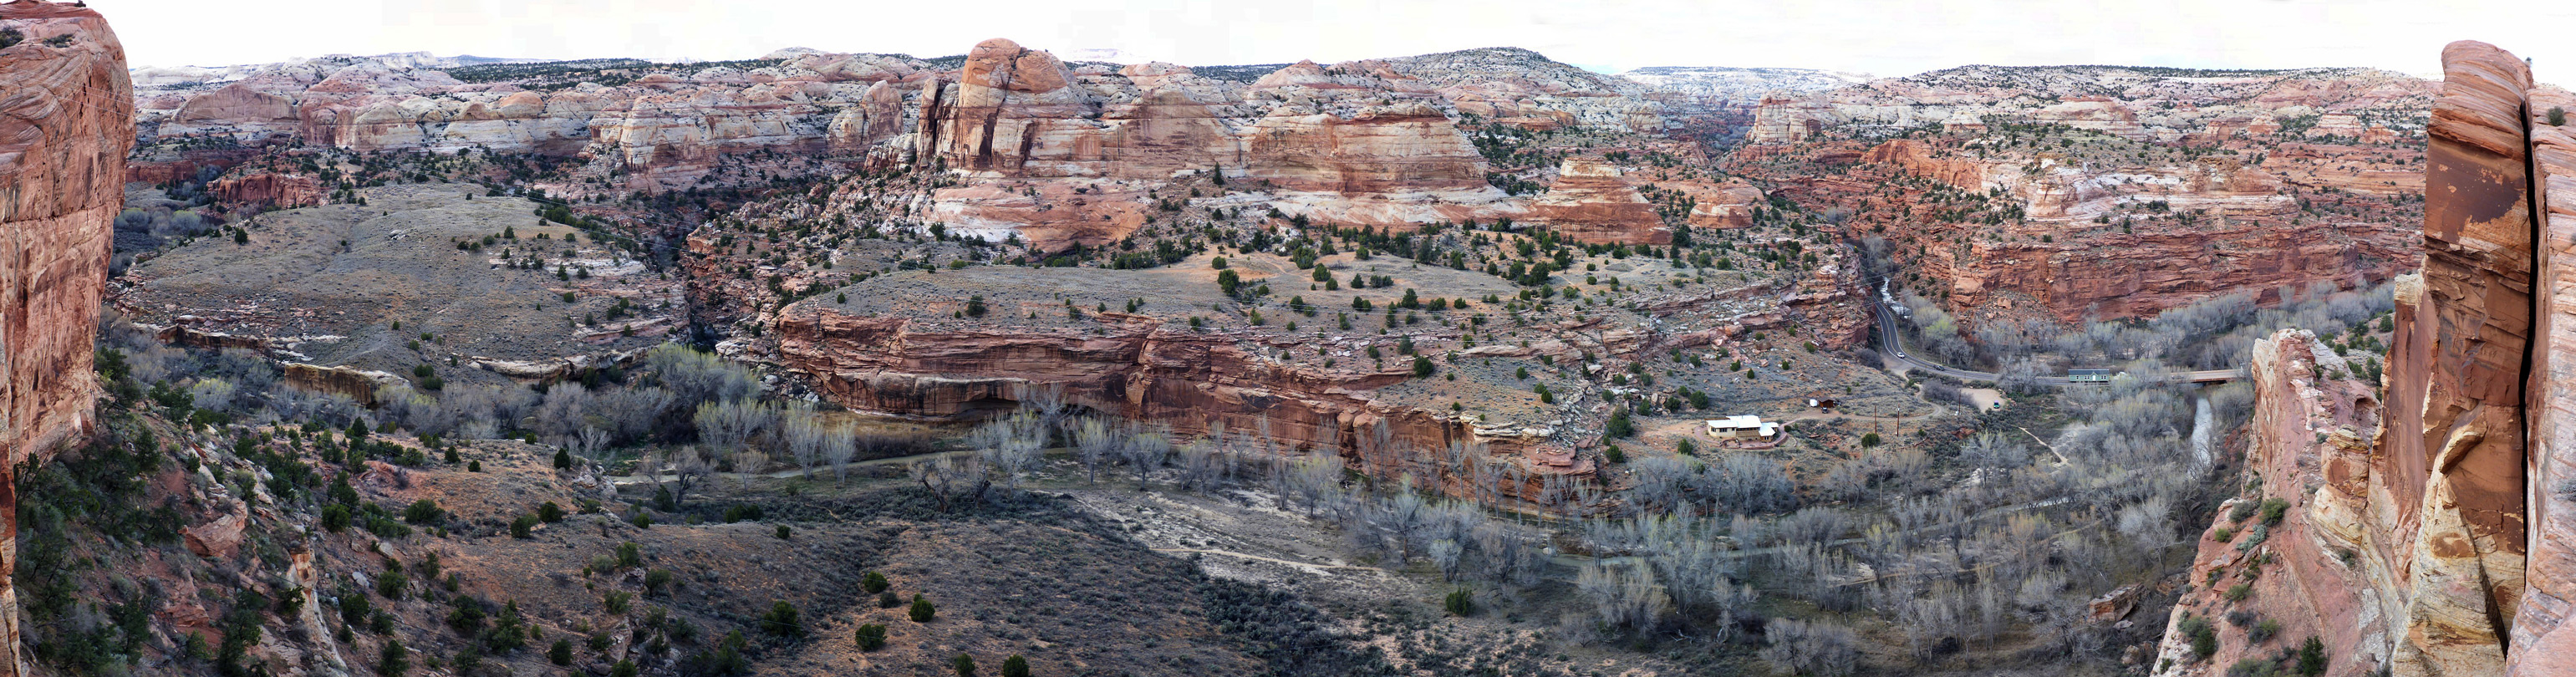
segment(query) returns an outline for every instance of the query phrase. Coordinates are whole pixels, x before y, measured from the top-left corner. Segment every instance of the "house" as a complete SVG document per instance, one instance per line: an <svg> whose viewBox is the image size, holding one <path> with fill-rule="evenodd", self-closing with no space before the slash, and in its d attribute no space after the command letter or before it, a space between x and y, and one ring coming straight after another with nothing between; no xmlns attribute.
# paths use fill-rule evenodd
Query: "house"
<svg viewBox="0 0 2576 677"><path fill-rule="evenodd" d="M1740 415L1706 421L1711 437L1723 439L1748 439L1767 438L1777 434L1780 424L1776 422L1764 422L1756 416Z"/></svg>

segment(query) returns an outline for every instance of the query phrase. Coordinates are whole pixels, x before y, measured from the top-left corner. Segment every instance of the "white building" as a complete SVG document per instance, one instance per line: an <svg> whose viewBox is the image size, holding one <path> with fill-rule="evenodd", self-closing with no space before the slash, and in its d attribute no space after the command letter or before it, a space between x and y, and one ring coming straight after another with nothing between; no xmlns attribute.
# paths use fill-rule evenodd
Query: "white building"
<svg viewBox="0 0 2576 677"><path fill-rule="evenodd" d="M1776 422L1765 422L1753 415L1741 415L1705 421L1711 437L1723 439L1743 439L1766 438L1773 436L1778 432L1780 424Z"/></svg>

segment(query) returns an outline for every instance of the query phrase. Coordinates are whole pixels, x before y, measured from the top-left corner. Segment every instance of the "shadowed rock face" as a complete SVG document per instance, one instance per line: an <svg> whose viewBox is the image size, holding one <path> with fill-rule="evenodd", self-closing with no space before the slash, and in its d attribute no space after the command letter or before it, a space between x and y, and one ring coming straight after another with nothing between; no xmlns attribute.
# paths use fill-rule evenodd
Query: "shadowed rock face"
<svg viewBox="0 0 2576 677"><path fill-rule="evenodd" d="M2576 672L2576 631L2566 621L2576 594L2576 405L2576 275L2566 264L2576 253L2576 142L2547 112L2576 104L2566 92L2534 85L2525 62L2488 44L2461 41L2444 49L2446 82L2429 130L2422 272L2398 283L2395 339L2386 365L2384 414L2365 385L2347 379L2332 353L2303 332L2286 332L2256 346L2254 380L2260 398L2248 463L2263 472L2268 495L2291 499L2295 508L2266 546L2294 575L2263 577L2262 585L2301 605L2269 613L2297 631L2310 628L2329 643L2333 675L2387 668L2395 675L2561 675ZM2229 664L2220 660L2174 662L2162 674L2200 674ZM2205 542L2196 580L2228 546ZM2188 641L2169 631L2164 655L2178 658ZM2358 436L2379 420L2372 445Z"/></svg>
<svg viewBox="0 0 2576 677"><path fill-rule="evenodd" d="M88 426L96 389L91 361L96 316L108 266L112 221L122 203L123 160L132 144L132 94L120 44L105 20L92 10L62 4L22 1L0 4L0 26L23 34L24 41L0 51L0 153L0 232L7 233L0 262L0 350L6 350L0 378L8 388L0 403L7 420L0 434L0 564L0 628L10 655L0 662L0 675L23 675L15 594L4 578L15 566L16 519L11 470L46 453Z"/></svg>

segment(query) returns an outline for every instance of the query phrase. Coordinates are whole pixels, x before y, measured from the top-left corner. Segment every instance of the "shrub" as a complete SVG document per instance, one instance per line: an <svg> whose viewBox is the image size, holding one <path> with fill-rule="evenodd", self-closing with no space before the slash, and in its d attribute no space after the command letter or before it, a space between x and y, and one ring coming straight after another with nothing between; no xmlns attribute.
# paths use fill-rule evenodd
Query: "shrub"
<svg viewBox="0 0 2576 677"><path fill-rule="evenodd" d="M2298 652L2296 672L2307 677L2315 677L2324 673L2327 663L2323 644L2319 638L2313 636L2305 640Z"/></svg>
<svg viewBox="0 0 2576 677"><path fill-rule="evenodd" d="M788 525L782 524L775 527L775 537L783 540L792 538L792 528Z"/></svg>
<svg viewBox="0 0 2576 677"><path fill-rule="evenodd" d="M631 660L621 660L612 667L609 673L609 677L638 677L640 670Z"/></svg>
<svg viewBox="0 0 2576 677"><path fill-rule="evenodd" d="M2271 498L2263 501L2261 506L2262 522L2265 526L2277 525L2283 518L2289 506L2287 501L2276 498Z"/></svg>
<svg viewBox="0 0 2576 677"><path fill-rule="evenodd" d="M881 572L869 571L864 574L861 584L864 591L872 594L885 592L890 586L890 582Z"/></svg>
<svg viewBox="0 0 2576 677"><path fill-rule="evenodd" d="M533 527L539 522L538 518L532 515L520 515L510 523L510 533L514 539L531 539Z"/></svg>
<svg viewBox="0 0 2576 677"><path fill-rule="evenodd" d="M919 593L913 597L908 614L911 619L917 623L929 623L935 618L935 605Z"/></svg>
<svg viewBox="0 0 2576 677"><path fill-rule="evenodd" d="M640 567L642 563L639 544L632 542L624 542L616 548L616 559L618 566L627 568Z"/></svg>
<svg viewBox="0 0 2576 677"><path fill-rule="evenodd" d="M894 608L903 604L901 598L891 591L885 591L879 593L877 601L879 608Z"/></svg>
<svg viewBox="0 0 2576 677"><path fill-rule="evenodd" d="M566 449L558 449L554 455L553 460L554 467L559 470L568 470L572 468L574 464L572 455Z"/></svg>
<svg viewBox="0 0 2576 677"><path fill-rule="evenodd" d="M777 600L769 612L760 617L761 626L764 631L775 636L790 638L798 638L807 635L806 628L801 624L800 613L793 605L784 600Z"/></svg>
<svg viewBox="0 0 2576 677"><path fill-rule="evenodd" d="M1006 658L1001 671L1003 677L1029 677L1030 673L1027 661L1022 655L1014 654Z"/></svg>
<svg viewBox="0 0 2576 677"><path fill-rule="evenodd" d="M2277 665L2274 661L2258 658L2243 658L2229 668L2225 674L2229 677L2271 677L2277 673Z"/></svg>
<svg viewBox="0 0 2576 677"><path fill-rule="evenodd" d="M2218 527L2211 532L2210 539L2220 542L2228 542L2233 540L2234 536L2234 531L2227 527Z"/></svg>
<svg viewBox="0 0 2576 677"><path fill-rule="evenodd" d="M609 614L620 615L628 612L634 594L622 591L612 591L605 594L603 600L604 607Z"/></svg>
<svg viewBox="0 0 2576 677"><path fill-rule="evenodd" d="M969 654L960 653L951 662L957 677L974 677L976 672L976 663Z"/></svg>
<svg viewBox="0 0 2576 677"><path fill-rule="evenodd" d="M2240 501L2229 510L2229 521L2240 523L2251 517L2259 510L2259 506L2256 502L2248 501Z"/></svg>
<svg viewBox="0 0 2576 677"><path fill-rule="evenodd" d="M2240 583L2227 589L2224 593L2225 599L2230 602L2240 602L2249 597L2251 592L2250 588L2250 584Z"/></svg>
<svg viewBox="0 0 2576 677"><path fill-rule="evenodd" d="M764 514L763 510L757 505L739 504L725 508L722 519L727 522L757 521L763 518Z"/></svg>
<svg viewBox="0 0 2576 677"><path fill-rule="evenodd" d="M560 666L570 666L573 659L572 644L568 639L558 639L551 646L548 652L548 659L552 664Z"/></svg>
<svg viewBox="0 0 2576 677"><path fill-rule="evenodd" d="M344 506L336 505L326 505L321 511L320 521L323 527L330 532L335 533L341 532L350 525L352 516L349 510Z"/></svg>
<svg viewBox="0 0 2576 677"><path fill-rule="evenodd" d="M2196 617L2188 617L2176 628L2191 638L2191 643L2194 653L2200 658L2205 659L2214 654L2218 647L2215 628L2204 618Z"/></svg>
<svg viewBox="0 0 2576 677"><path fill-rule="evenodd" d="M673 573L666 569L652 569L645 574L644 581L647 596L658 596L671 585L675 577Z"/></svg>
<svg viewBox="0 0 2576 677"><path fill-rule="evenodd" d="M854 634L854 641L857 647L863 652L873 652L880 649L887 643L887 627L881 624L865 624L858 627Z"/></svg>
<svg viewBox="0 0 2576 677"><path fill-rule="evenodd" d="M564 509L555 502L549 501L543 503L538 507L536 515L539 520L549 523L556 523L564 520L566 516Z"/></svg>
<svg viewBox="0 0 2576 677"><path fill-rule="evenodd" d="M397 677L407 674L409 667L408 652L398 640L388 638L381 648L377 670L378 674L387 677Z"/></svg>
<svg viewBox="0 0 2576 677"><path fill-rule="evenodd" d="M2281 629L2281 625L2277 620L2265 619L2255 624L2254 628L2249 632L2249 639L2251 643L2258 644L2264 643L2278 634Z"/></svg>
<svg viewBox="0 0 2576 677"><path fill-rule="evenodd" d="M402 571L386 571L375 580L375 590L379 595L391 600L399 600L403 598L404 591L408 584L408 578Z"/></svg>
<svg viewBox="0 0 2576 677"><path fill-rule="evenodd" d="M1416 355L1412 361L1412 373L1414 377L1421 378L1433 375L1435 371L1434 365L1426 356Z"/></svg>
<svg viewBox="0 0 2576 677"><path fill-rule="evenodd" d="M404 521L414 524L429 524L443 522L445 518L445 512L433 500L425 498L414 502L405 508L403 513Z"/></svg>
<svg viewBox="0 0 2576 677"><path fill-rule="evenodd" d="M1873 432L1863 434L1860 441L1861 446L1865 448L1873 448L1881 444L1881 439L1879 435Z"/></svg>
<svg viewBox="0 0 2576 677"><path fill-rule="evenodd" d="M1445 610L1452 615L1463 617L1473 615L1475 611L1475 607L1472 594L1469 590L1459 589L1446 594L1443 605Z"/></svg>
<svg viewBox="0 0 2576 677"><path fill-rule="evenodd" d="M1613 411L1605 425L1604 436L1609 439L1624 439L1635 435L1635 428L1628 409L1623 408Z"/></svg>

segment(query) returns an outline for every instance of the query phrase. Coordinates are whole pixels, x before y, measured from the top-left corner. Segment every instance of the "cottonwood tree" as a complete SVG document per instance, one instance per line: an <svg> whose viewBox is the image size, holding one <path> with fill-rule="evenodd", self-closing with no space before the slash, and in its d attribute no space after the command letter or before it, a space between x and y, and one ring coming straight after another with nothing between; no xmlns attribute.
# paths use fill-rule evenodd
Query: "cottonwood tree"
<svg viewBox="0 0 2576 677"><path fill-rule="evenodd" d="M765 469L770 459L768 453L752 447L745 447L733 454L731 458L740 489L747 490L752 482L761 471Z"/></svg>
<svg viewBox="0 0 2576 677"><path fill-rule="evenodd" d="M843 482L846 471L856 452L858 439L851 431L851 424L843 424L832 427L826 431L822 449L823 455L833 470L836 483Z"/></svg>
<svg viewBox="0 0 2576 677"><path fill-rule="evenodd" d="M647 386L611 388L596 393L595 414L615 441L638 441L648 439L658 432L678 402L678 397L664 388Z"/></svg>
<svg viewBox="0 0 2576 677"><path fill-rule="evenodd" d="M990 483L979 458L968 453L915 462L910 467L910 476L933 495L943 513L947 511L955 499L962 496L979 500Z"/></svg>
<svg viewBox="0 0 2576 677"><path fill-rule="evenodd" d="M777 418L776 411L767 405L750 400L731 400L719 402L708 402L699 405L692 419L697 428L702 442L718 453L730 453L744 446L771 426Z"/></svg>
<svg viewBox="0 0 2576 677"><path fill-rule="evenodd" d="M1852 674L1858 666L1858 639L1856 633L1847 628L1826 622L1811 623L1787 618L1770 620L1764 631L1766 646L1759 652L1762 658L1780 672L1817 677L1842 677Z"/></svg>
<svg viewBox="0 0 2576 677"><path fill-rule="evenodd" d="M562 445L572 454L595 463L604 463L610 436L607 432L591 426L584 426L581 430L569 438L564 440Z"/></svg>
<svg viewBox="0 0 2576 677"><path fill-rule="evenodd" d="M1318 454L1296 461L1288 471L1288 483L1307 507L1307 515L1314 518L1329 498L1337 497L1340 492L1340 482L1345 472L1344 462L1340 457L1327 454Z"/></svg>
<svg viewBox="0 0 2576 677"><path fill-rule="evenodd" d="M827 449L838 436L833 428L821 415L807 407L799 407L783 413L780 429L794 463L800 467L803 476L808 479L812 478L815 466L824 461Z"/></svg>
<svg viewBox="0 0 2576 677"><path fill-rule="evenodd" d="M1136 471L1139 489L1145 489L1150 471L1160 466L1171 449L1171 443L1162 432L1151 430L1134 432L1121 447L1120 457Z"/></svg>
<svg viewBox="0 0 2576 677"><path fill-rule="evenodd" d="M1643 562L1626 565L1595 563L1585 564L1578 572L1575 587L1582 596L1593 603L1597 619L1605 625L1641 632L1652 630L1667 609L1668 604L1650 569Z"/></svg>
<svg viewBox="0 0 2576 677"><path fill-rule="evenodd" d="M579 383L559 382L549 387L543 400L536 408L533 414L537 432L546 437L558 439L572 435L587 424L588 413L593 407L593 398L590 392Z"/></svg>
<svg viewBox="0 0 2576 677"><path fill-rule="evenodd" d="M665 451L648 451L637 467L647 478L662 487L671 489L674 504L685 503L686 495L714 472L714 460L704 449L695 445L681 445ZM667 474L670 479L662 479Z"/></svg>
<svg viewBox="0 0 2576 677"><path fill-rule="evenodd" d="M968 435L968 442L982 462L1007 490L1016 491L1020 475L1034 466L1041 457L1042 448L1049 435L1043 416L1032 409L1024 409L1009 416L980 425Z"/></svg>
<svg viewBox="0 0 2576 677"><path fill-rule="evenodd" d="M1120 447L1121 439L1114 427L1109 422L1099 418L1084 418L1076 426L1073 437L1078 460L1084 466L1089 484L1097 484L1097 471Z"/></svg>
<svg viewBox="0 0 2576 677"><path fill-rule="evenodd" d="M648 351L643 360L654 372L661 386L676 396L680 407L693 408L707 401L728 401L744 399L758 391L758 379L749 369L712 354L702 353L677 344L663 344Z"/></svg>

